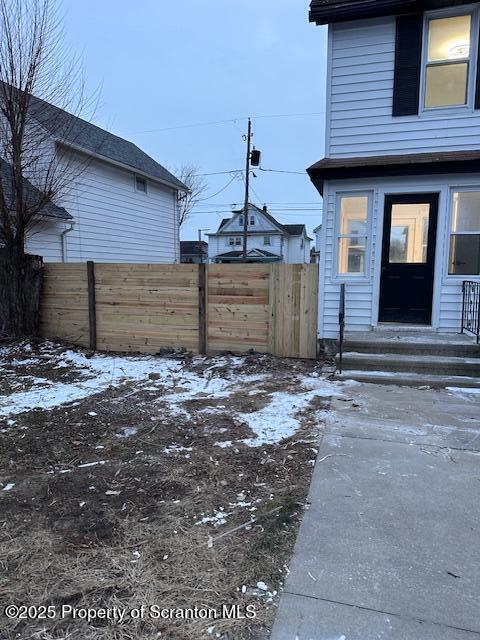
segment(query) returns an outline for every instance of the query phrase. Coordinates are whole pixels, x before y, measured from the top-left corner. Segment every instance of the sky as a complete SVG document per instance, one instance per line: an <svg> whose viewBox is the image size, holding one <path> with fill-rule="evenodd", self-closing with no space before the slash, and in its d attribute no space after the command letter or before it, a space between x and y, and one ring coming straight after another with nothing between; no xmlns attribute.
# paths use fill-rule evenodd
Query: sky
<svg viewBox="0 0 480 640"><path fill-rule="evenodd" d="M198 239L198 229L216 230L222 218L229 217L233 205L241 206L244 198L243 174L228 172L244 170L246 152L244 138L248 115L253 117L254 145L262 151L262 170L254 170L250 201L258 205L267 204L270 212L282 223L305 223L310 233L321 221L321 199L304 170L324 155L324 138L327 29L308 23L308 0L136 0L63 0L66 38L72 49L83 57L87 94L99 96L92 122L135 143L164 166L174 169L186 164L194 165L205 177L207 188L199 205L181 230L181 239Z"/></svg>

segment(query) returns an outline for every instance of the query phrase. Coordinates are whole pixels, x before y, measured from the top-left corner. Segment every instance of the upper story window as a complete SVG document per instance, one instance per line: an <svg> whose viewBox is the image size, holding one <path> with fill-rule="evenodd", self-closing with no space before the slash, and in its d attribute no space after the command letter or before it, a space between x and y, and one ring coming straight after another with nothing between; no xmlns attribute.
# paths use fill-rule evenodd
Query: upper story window
<svg viewBox="0 0 480 640"><path fill-rule="evenodd" d="M147 180L139 176L135 176L135 189L140 192L147 193Z"/></svg>
<svg viewBox="0 0 480 640"><path fill-rule="evenodd" d="M264 236L263 243L265 245L269 245L271 244L271 240L270 236Z"/></svg>
<svg viewBox="0 0 480 640"><path fill-rule="evenodd" d="M255 218L252 214L250 217L250 220L249 224L253 226L254 224L255 226Z"/></svg>
<svg viewBox="0 0 480 640"><path fill-rule="evenodd" d="M425 64L425 81L424 104L425 109L444 107L464 106L468 104L469 86L472 64L471 56L472 50L472 14L441 18L431 18L427 20L427 34Z"/></svg>
<svg viewBox="0 0 480 640"><path fill-rule="evenodd" d="M392 117L417 116L421 113L431 114L440 109L450 109L455 110L480 109L480 72L477 68L480 9L462 9L457 7L454 12L452 8L441 11L403 15L396 18L396 32L394 78L392 112Z"/></svg>

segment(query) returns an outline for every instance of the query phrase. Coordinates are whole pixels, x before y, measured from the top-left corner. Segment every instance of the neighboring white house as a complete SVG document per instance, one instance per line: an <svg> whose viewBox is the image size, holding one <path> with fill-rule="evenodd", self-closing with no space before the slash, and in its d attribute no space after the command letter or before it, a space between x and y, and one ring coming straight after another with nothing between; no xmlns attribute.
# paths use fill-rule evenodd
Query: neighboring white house
<svg viewBox="0 0 480 640"><path fill-rule="evenodd" d="M247 261L256 263L260 262L269 263L277 262L290 263L310 263L310 246L311 238L309 238L304 224L281 224L272 216L268 212L267 207L260 208L249 203L248 214ZM243 236L244 220L243 209L233 212L232 218L222 220L217 232L208 234L209 238L209 262L220 263L230 263L241 262L243 257Z"/></svg>
<svg viewBox="0 0 480 640"><path fill-rule="evenodd" d="M50 135L45 146L45 153L58 153L60 148L63 159L67 158L73 179L64 198L49 209L49 215L42 216L27 239L26 248L29 253L43 256L44 260L74 262L92 260L100 262L174 263L180 261L177 196L188 189L167 170L133 144L48 103L31 96L30 116Z"/></svg>
<svg viewBox="0 0 480 640"><path fill-rule="evenodd" d="M320 259L321 238L322 236L322 226L320 223L313 231L315 235L315 243L311 250L311 262L319 265Z"/></svg>
<svg viewBox="0 0 480 640"><path fill-rule="evenodd" d="M310 19L320 25L329 24L328 49L326 157L311 167L308 173L324 200L320 255L319 337L335 339L338 335L338 314L341 283L346 283L346 327L349 331L374 329L381 323L406 323L448 332L461 331L463 281L480 281L480 3L457 0L375 0L312 0Z"/></svg>

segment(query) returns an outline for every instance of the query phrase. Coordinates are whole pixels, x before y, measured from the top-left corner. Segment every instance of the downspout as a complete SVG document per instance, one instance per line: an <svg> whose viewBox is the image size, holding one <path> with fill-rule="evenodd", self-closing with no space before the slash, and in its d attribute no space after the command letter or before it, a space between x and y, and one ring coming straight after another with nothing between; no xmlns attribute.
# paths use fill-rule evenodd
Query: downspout
<svg viewBox="0 0 480 640"><path fill-rule="evenodd" d="M70 222L70 227L65 229L61 234L61 242L62 262L66 262L66 235L72 231L73 231L74 225L75 225L75 221Z"/></svg>

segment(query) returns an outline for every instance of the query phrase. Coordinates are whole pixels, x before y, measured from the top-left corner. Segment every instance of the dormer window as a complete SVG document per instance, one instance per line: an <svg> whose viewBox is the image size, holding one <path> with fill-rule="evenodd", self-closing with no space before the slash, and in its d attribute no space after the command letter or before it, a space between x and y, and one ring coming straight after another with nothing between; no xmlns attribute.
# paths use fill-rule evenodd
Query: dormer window
<svg viewBox="0 0 480 640"><path fill-rule="evenodd" d="M471 67L472 15L467 14L458 16L441 18L432 18L427 21L427 32L425 62L425 81L424 104L425 109L460 106L468 105L469 79Z"/></svg>

